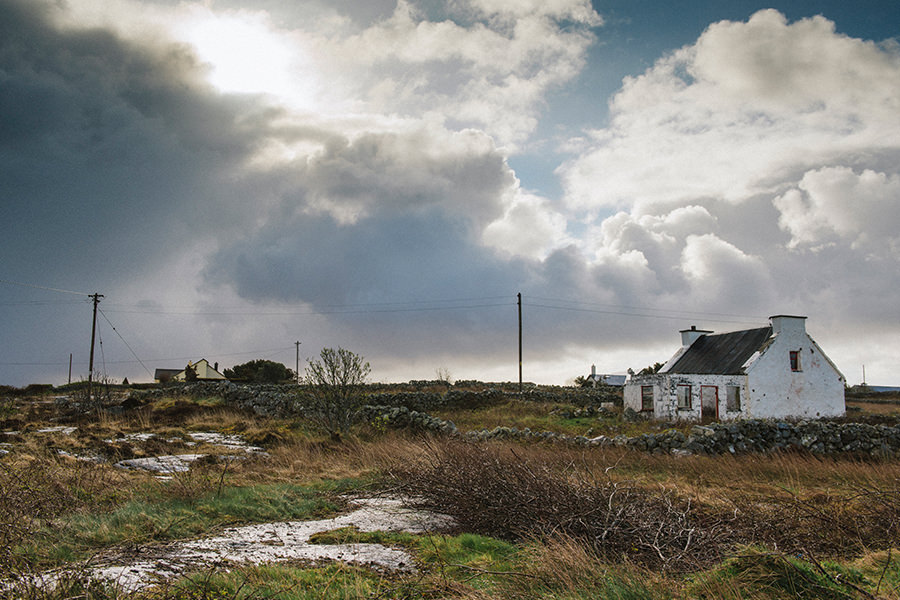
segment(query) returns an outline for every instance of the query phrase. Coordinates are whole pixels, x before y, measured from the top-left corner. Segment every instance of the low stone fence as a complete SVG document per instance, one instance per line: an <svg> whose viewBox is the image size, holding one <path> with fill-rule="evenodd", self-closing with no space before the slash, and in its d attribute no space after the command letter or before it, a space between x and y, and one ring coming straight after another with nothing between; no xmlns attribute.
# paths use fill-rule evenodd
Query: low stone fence
<svg viewBox="0 0 900 600"><path fill-rule="evenodd" d="M548 386L530 386L521 393L508 391L508 384L479 384L467 381L465 386L451 385L438 381L414 381L407 384L367 384L363 391L366 403L379 406L404 407L418 412L446 409L471 409L497 404L513 399L585 406L598 406L615 398L617 391L610 389L586 389ZM290 416L301 414L308 398L303 386L289 384L285 385L238 384L227 381L216 382L205 381L170 385L153 389L132 390L128 396L132 403L167 397L221 397L226 404L267 416Z"/></svg>
<svg viewBox="0 0 900 600"><path fill-rule="evenodd" d="M376 427L382 427L396 429L408 429L416 431L454 435L458 435L458 429L452 421L440 419L419 411L411 410L405 407L378 406L366 405L360 411L362 418L370 424Z"/></svg>
<svg viewBox="0 0 900 600"><path fill-rule="evenodd" d="M443 394L431 391L378 391L365 395L368 403L361 411L362 418L374 425L389 428L403 428L461 437L474 441L507 440L561 443L587 447L603 447L616 446L658 453L731 454L799 449L822 455L844 453L877 456L900 456L900 425L879 425L825 421L786 422L767 420L746 420L695 426L687 433L673 429L630 437L622 435L590 437L507 427L461 433L452 422L431 416L426 412L434 409L473 408L505 401L516 394L493 388L480 390L458 389L449 386ZM228 404L266 416L298 416L304 414L306 393L295 385L240 385L227 382L200 382L151 390L133 391L131 401L143 401L164 396L221 397ZM576 411L581 417L599 413L588 403L587 408ZM597 393L596 400L605 396Z"/></svg>
<svg viewBox="0 0 900 600"><path fill-rule="evenodd" d="M465 434L465 438L477 440L503 439L525 441L549 441L589 447L602 447L617 446L658 453L710 454L734 454L752 452L766 453L778 450L799 449L822 455L846 453L874 456L900 456L900 426L876 425L822 421L802 421L795 423L764 420L748 420L695 426L687 434L674 429L658 433L635 436L571 436L550 432L533 432L528 429L520 430L515 428L499 427L492 430L470 431Z"/></svg>

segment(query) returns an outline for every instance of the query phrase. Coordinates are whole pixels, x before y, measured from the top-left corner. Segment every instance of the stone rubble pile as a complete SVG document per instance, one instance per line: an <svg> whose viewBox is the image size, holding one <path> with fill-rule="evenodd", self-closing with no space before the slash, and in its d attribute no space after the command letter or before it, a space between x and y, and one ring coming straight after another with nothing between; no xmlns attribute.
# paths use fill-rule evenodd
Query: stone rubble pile
<svg viewBox="0 0 900 600"><path fill-rule="evenodd" d="M458 430L453 422L434 417L426 413L408 409L404 407L378 406L366 405L361 411L362 417L371 424L377 427L381 426L393 429L410 429L416 431L458 435Z"/></svg>

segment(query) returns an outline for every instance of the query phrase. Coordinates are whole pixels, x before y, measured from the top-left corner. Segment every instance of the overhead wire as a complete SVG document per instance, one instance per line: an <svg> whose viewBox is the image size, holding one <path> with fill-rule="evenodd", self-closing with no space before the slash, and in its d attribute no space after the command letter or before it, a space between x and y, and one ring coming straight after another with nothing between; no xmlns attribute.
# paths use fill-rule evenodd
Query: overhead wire
<svg viewBox="0 0 900 600"><path fill-rule="evenodd" d="M527 306L556 310L648 318L670 320L683 319L689 317L701 317L708 322L743 324L765 321L765 317L754 316L725 313L716 313L647 307L638 307L606 304L538 297L530 297L543 302L530 302L528 298L523 296L523 303ZM574 304L577 306L559 306L563 304ZM647 314L652 312L662 313L664 314ZM712 317L727 317L725 318L710 318ZM548 302L553 304L543 303Z"/></svg>
<svg viewBox="0 0 900 600"><path fill-rule="evenodd" d="M511 295L493 296L324 305L306 309L275 309L261 310L250 307L232 306L201 306L155 307L137 304L107 303L106 310L97 310L128 349L135 360L110 361L109 364L130 364L137 361L152 378L152 374L146 363L196 359L200 355L142 360L105 313L160 315L213 316L298 316L428 312L505 307L515 305L515 297ZM673 320L700 317L707 322L732 323L755 323L765 319L761 317L726 313L715 313L656 307L607 304L579 300L523 295L524 305L533 308L641 318ZM91 294L61 288L1 279L0 283L81 296L89 299ZM274 349L222 354L212 353L219 357L227 357L268 354L286 351L293 348ZM52 304L65 302L37 301L2 302L3 306ZM0 364L9 366L48 365L59 365L61 362L10 362ZM102 355L104 367L107 363Z"/></svg>
<svg viewBox="0 0 900 600"><path fill-rule="evenodd" d="M101 331L99 327L97 329L97 334L99 343L101 358L102 369L101 374L102 372L103 381L108 381L108 374L106 368L106 364Z"/></svg>
<svg viewBox="0 0 900 600"><path fill-rule="evenodd" d="M124 338L118 330L112 323L102 310L98 308L98 311L104 319L125 345L136 359L150 376L153 377L153 373L149 369L139 357L133 349Z"/></svg>
<svg viewBox="0 0 900 600"><path fill-rule="evenodd" d="M279 352L293 351L293 346L273 349L255 350L233 353L205 352L200 352L190 356L166 357L147 359L143 359L143 363L159 363L189 360L196 360L198 356L200 357L213 355L219 358L223 358L254 355L259 356L273 355ZM68 361L45 362L37 361L32 362L0 362L1 366L55 366L68 364ZM113 360L106 363L112 365L119 364L134 364L140 360Z"/></svg>
<svg viewBox="0 0 900 600"><path fill-rule="evenodd" d="M91 296L87 293L57 288L15 281L4 279L0 279L0 283L18 286L57 292L85 296Z"/></svg>
<svg viewBox="0 0 900 600"><path fill-rule="evenodd" d="M336 305L324 305L318 309L290 310L259 310L242 307L202 307L154 308L123 304L107 304L107 306L121 306L126 308L107 308L108 312L124 314L149 314L199 316L302 316L346 314L398 313L407 312L428 312L448 310L459 310L508 306L513 303L509 296L495 296L491 297L401 302L389 302ZM432 304L432 306L422 306L426 304Z"/></svg>

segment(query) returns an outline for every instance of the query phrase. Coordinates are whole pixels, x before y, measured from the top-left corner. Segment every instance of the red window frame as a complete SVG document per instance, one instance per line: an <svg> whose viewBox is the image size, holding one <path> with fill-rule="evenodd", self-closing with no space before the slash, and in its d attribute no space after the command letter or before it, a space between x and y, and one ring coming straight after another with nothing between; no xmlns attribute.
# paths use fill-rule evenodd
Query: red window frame
<svg viewBox="0 0 900 600"><path fill-rule="evenodd" d="M652 412L654 409L654 399L653 386L643 385L645 386L641 386L641 412ZM649 400L649 407L648 404L648 398Z"/></svg>

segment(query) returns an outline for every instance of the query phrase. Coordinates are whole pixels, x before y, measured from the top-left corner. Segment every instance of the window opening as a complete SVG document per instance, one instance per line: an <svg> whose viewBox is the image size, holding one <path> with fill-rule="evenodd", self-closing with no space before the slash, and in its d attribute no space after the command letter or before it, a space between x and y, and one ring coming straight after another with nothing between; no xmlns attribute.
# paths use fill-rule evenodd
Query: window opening
<svg viewBox="0 0 900 600"><path fill-rule="evenodd" d="M653 386L641 386L641 411L653 411Z"/></svg>
<svg viewBox="0 0 900 600"><path fill-rule="evenodd" d="M676 390L677 394L677 408L680 410L690 410L692 407L692 403L691 399L692 393L691 385L678 385Z"/></svg>
<svg viewBox="0 0 900 600"><path fill-rule="evenodd" d="M741 409L741 390L739 386L730 386L726 386L726 410L730 412L739 412Z"/></svg>
<svg viewBox="0 0 900 600"><path fill-rule="evenodd" d="M790 362L790 366L792 371L801 371L800 352L798 351L789 351Z"/></svg>

